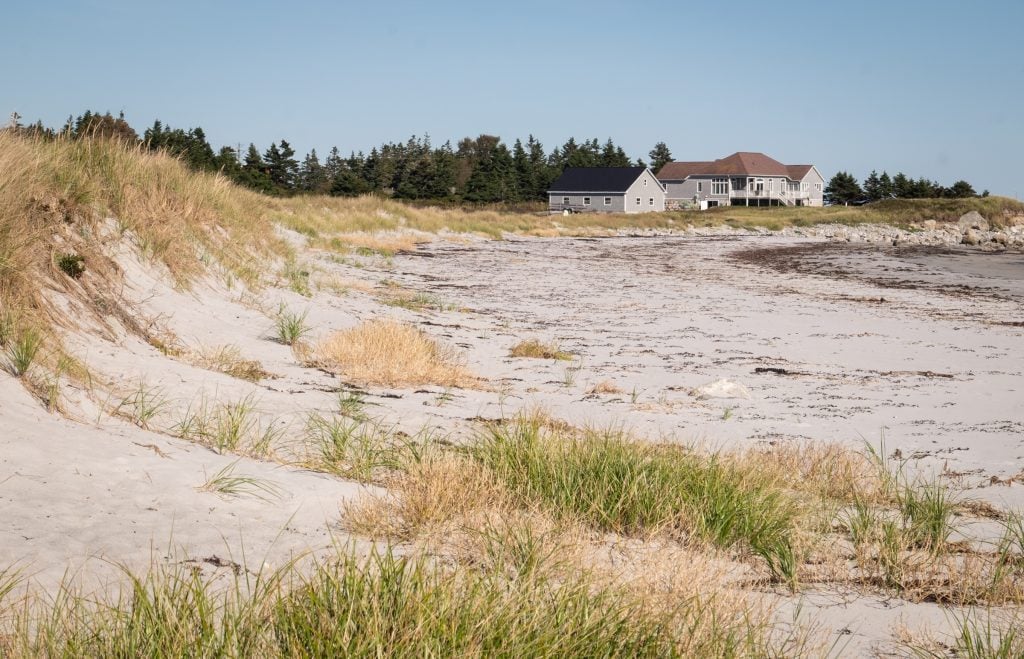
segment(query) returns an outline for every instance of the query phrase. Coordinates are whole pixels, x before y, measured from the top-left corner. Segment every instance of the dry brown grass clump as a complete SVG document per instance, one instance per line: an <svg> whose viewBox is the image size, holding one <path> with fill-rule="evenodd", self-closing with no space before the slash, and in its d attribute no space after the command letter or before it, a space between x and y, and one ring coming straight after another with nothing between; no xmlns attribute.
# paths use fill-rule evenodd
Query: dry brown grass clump
<svg viewBox="0 0 1024 659"><path fill-rule="evenodd" d="M190 353L189 360L192 364L201 368L226 374L232 377L253 382L257 382L262 379L272 377L272 374L265 370L260 362L243 358L240 351L236 346L227 345L201 348Z"/></svg>
<svg viewBox="0 0 1024 659"><path fill-rule="evenodd" d="M465 368L463 357L453 348L440 344L424 332L411 325L390 320L376 320L362 323L351 329L334 333L315 346L312 353L313 361L349 380L366 384L392 387L411 386L430 384L462 388L480 386L480 380Z"/></svg>
<svg viewBox="0 0 1024 659"><path fill-rule="evenodd" d="M587 394L618 394L623 393L622 389L616 385L613 381L605 380L594 385L588 390Z"/></svg>
<svg viewBox="0 0 1024 659"><path fill-rule="evenodd" d="M518 358L528 358L551 359L568 361L572 359L573 354L562 350L556 342L543 342L538 339L529 339L521 342L512 347L509 353L511 357Z"/></svg>
<svg viewBox="0 0 1024 659"><path fill-rule="evenodd" d="M365 232L353 232L333 235L328 239L322 239L315 241L316 245L337 251L346 251L353 250L366 254L379 254L385 256L391 256L400 252L414 251L417 245L431 240L432 236L422 233L398 232L371 233Z"/></svg>

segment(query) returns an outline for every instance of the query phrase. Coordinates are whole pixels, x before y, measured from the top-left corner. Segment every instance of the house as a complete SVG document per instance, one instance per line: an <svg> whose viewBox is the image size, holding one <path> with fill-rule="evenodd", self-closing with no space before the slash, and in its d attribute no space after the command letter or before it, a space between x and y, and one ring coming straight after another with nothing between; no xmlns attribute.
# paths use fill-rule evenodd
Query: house
<svg viewBox="0 0 1024 659"><path fill-rule="evenodd" d="M708 162L669 162L660 169L657 176L668 192L666 204L669 209L688 208L705 208L728 205L767 206L823 206L824 179L813 165L785 165L762 153L752 152L738 152L724 158Z"/></svg>
<svg viewBox="0 0 1024 659"><path fill-rule="evenodd" d="M584 212L635 213L665 210L666 190L648 167L571 167L565 169L560 177L551 184L549 191L549 211L554 212Z"/></svg>

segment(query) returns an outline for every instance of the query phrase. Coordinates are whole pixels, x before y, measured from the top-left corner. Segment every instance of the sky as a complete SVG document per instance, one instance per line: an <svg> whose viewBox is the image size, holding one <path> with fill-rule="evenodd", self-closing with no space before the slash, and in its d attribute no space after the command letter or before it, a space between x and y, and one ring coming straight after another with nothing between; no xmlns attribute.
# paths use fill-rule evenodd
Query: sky
<svg viewBox="0 0 1024 659"><path fill-rule="evenodd" d="M677 160L712 160L739 151L761 151L787 164L815 164L826 178L843 169L862 179L873 169L937 180L945 186L964 178L981 191L1024 198L1024 0L929 1L897 0L754 2L617 1L421 2L234 1L58 0L31 2L7 0L0 12L0 122L12 111L54 127L87 110L121 112L140 133L156 119L175 127L201 126L214 146L255 143L262 151L271 141L288 140L301 155L314 147L322 156L334 145L346 153L429 133L434 145L487 132L510 142L534 134L549 150L570 138L611 138L633 157L645 157L657 141L665 141Z"/></svg>

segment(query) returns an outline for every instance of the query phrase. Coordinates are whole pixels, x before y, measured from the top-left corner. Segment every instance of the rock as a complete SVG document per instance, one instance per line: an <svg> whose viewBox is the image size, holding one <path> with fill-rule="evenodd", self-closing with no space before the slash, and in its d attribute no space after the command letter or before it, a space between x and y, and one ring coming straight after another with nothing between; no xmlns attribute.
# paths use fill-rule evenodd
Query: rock
<svg viewBox="0 0 1024 659"><path fill-rule="evenodd" d="M1002 232L998 232L994 234L993 239L996 242L1002 245L1008 245L1009 241L1009 237L1006 233Z"/></svg>
<svg viewBox="0 0 1024 659"><path fill-rule="evenodd" d="M967 228L964 232L962 238L962 243L969 245L979 245L982 241L982 237L979 232L972 228Z"/></svg>
<svg viewBox="0 0 1024 659"><path fill-rule="evenodd" d="M977 229L983 231L989 231L989 223L981 214L976 211L971 211L961 216L958 222L958 226L962 233L970 229Z"/></svg>
<svg viewBox="0 0 1024 659"><path fill-rule="evenodd" d="M935 220L927 220L922 223L923 228L926 230L935 230L937 223Z"/></svg>
<svg viewBox="0 0 1024 659"><path fill-rule="evenodd" d="M740 384L732 382L726 379L720 379L720 380L700 386L692 390L691 394L701 399L714 398L738 398L751 399L750 391L744 386Z"/></svg>

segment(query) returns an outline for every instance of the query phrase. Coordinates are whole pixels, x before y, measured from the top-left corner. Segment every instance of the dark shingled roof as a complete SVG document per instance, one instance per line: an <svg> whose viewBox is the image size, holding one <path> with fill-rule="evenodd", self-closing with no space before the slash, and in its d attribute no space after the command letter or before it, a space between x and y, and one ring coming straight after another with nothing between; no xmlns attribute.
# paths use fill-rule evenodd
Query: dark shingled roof
<svg viewBox="0 0 1024 659"><path fill-rule="evenodd" d="M646 171L645 167L571 167L565 169L560 177L552 183L549 189L549 193L587 192L596 193L600 192L617 193L623 193Z"/></svg>

